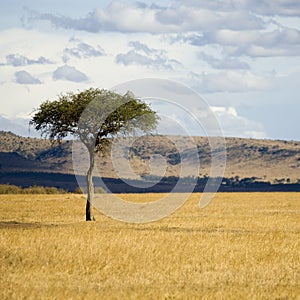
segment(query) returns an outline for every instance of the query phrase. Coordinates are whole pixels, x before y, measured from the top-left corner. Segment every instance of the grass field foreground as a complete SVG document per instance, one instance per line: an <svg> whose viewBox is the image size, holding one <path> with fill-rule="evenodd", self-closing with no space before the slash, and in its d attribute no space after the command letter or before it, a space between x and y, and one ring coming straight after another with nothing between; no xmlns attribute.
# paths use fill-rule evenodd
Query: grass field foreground
<svg viewBox="0 0 300 300"><path fill-rule="evenodd" d="M208 207L201 209L197 208L200 194L193 194L182 207L169 217L157 222L145 224L128 224L113 220L97 212L97 222L84 222L85 201L82 195L0 195L0 299L7 299L198 299L300 299L300 194L294 193L219 193ZM144 201L152 201L161 196L160 194L122 195L125 200Z"/></svg>

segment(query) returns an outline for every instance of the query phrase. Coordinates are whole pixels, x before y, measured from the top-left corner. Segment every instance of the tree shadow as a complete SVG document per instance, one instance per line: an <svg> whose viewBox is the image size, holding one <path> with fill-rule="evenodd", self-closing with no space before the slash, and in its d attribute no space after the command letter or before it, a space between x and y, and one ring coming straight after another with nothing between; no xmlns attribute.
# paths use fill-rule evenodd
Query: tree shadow
<svg viewBox="0 0 300 300"><path fill-rule="evenodd" d="M0 221L0 230L3 229L21 229L40 228L53 228L73 225L69 223L66 224L60 223L55 224L53 223L49 223L29 222L10 221Z"/></svg>

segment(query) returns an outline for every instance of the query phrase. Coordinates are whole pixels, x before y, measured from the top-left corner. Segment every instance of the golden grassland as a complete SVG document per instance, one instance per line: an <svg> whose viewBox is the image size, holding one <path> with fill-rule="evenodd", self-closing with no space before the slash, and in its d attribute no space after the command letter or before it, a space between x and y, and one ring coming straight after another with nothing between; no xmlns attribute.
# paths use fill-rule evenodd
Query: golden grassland
<svg viewBox="0 0 300 300"><path fill-rule="evenodd" d="M84 222L85 201L82 195L0 195L0 299L7 299L260 299L300 299L300 194L294 193L219 193L206 209L198 209L199 194L192 194L185 204L171 216L160 221L146 224L128 224L113 220L97 212L97 222ZM142 194L140 195L123 195L124 199L138 201L152 201L162 196L158 194Z"/></svg>

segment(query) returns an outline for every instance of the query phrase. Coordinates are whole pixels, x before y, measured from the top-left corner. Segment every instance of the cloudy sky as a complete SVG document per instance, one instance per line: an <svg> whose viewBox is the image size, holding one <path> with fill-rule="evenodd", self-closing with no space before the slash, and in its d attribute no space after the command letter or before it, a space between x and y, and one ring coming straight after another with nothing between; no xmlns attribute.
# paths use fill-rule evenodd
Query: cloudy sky
<svg viewBox="0 0 300 300"><path fill-rule="evenodd" d="M0 0L0 88L1 94L0 129L22 131L22 125L33 109L46 99L53 99L62 92L82 90L91 87L110 88L125 81L143 78L155 78L168 79L183 83L198 92L209 104L219 119L225 136L300 140L299 118L300 104L300 0L233 0L137 1L106 1L86 0L48 1L18 0L6 1Z"/></svg>

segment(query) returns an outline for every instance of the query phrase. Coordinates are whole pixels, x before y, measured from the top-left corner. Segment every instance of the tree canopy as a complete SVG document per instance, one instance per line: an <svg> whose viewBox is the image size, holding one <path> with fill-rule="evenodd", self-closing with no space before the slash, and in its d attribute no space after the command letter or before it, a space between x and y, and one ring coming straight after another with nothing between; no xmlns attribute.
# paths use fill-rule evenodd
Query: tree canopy
<svg viewBox="0 0 300 300"><path fill-rule="evenodd" d="M139 99L129 92L123 95L103 89L97 89L91 88L79 93L69 93L60 95L58 99L53 101L48 100L42 103L35 113L30 123L45 136L53 140L61 140L70 134L78 136L85 145L89 148L94 146L95 151L101 150L101 144L106 138L110 138L118 134L129 134L140 131L145 132L149 132L155 129L157 124L158 118L156 114L146 103Z"/></svg>

